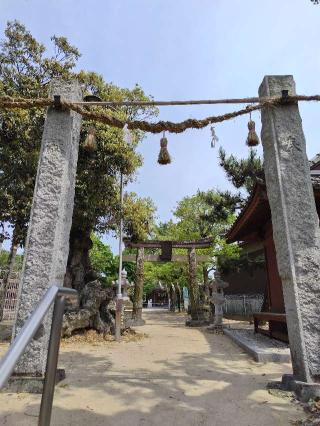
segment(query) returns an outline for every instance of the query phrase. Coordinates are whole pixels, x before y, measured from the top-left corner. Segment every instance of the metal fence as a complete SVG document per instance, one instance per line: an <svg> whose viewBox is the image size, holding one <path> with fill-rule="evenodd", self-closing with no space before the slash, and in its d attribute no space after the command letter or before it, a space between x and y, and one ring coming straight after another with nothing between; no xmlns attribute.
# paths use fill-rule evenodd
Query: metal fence
<svg viewBox="0 0 320 426"><path fill-rule="evenodd" d="M232 315L251 316L253 313L260 312L263 304L264 296L261 294L256 294L254 295L226 295L225 297L224 310L224 314L228 315Z"/></svg>
<svg viewBox="0 0 320 426"><path fill-rule="evenodd" d="M19 284L19 273L12 273L8 286L5 297L3 316L3 320L12 321L15 317L15 313L17 305L17 301ZM1 291L2 287L2 283L3 271L0 271L0 296L2 297Z"/></svg>

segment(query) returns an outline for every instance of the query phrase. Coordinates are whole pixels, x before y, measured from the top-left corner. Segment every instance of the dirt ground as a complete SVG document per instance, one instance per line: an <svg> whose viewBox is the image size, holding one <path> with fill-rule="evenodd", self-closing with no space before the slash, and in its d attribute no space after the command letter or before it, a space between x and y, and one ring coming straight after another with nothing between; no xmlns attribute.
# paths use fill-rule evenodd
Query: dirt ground
<svg viewBox="0 0 320 426"><path fill-rule="evenodd" d="M61 347L60 364L66 369L67 378L56 387L52 419L52 426L112 426L216 426L270 426L290 425L305 416L300 407L285 399L269 394L265 387L268 381L280 378L282 374L292 371L290 364L257 364L225 336L209 334L203 329L185 328L184 315L150 311L143 314L148 323L136 330L149 334L144 339L128 342L107 342L103 344L66 343ZM36 425L40 399L40 395L18 394L0 394L0 426L27 426ZM5 349L3 344L0 351Z"/></svg>

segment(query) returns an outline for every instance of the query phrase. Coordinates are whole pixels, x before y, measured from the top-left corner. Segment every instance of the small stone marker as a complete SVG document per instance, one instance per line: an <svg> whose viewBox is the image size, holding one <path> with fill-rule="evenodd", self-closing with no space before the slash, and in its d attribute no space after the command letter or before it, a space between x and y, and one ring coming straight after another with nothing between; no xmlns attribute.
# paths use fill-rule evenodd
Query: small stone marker
<svg viewBox="0 0 320 426"><path fill-rule="evenodd" d="M310 177L310 168L306 153L306 146L298 104L284 104L262 109L262 130L261 134L264 153L264 166L268 197L271 209L274 241L276 250L278 267L282 281L293 369L293 379L311 384L319 381L320 375L320 330L319 326L320 314L319 296L320 292L320 239L319 224ZM295 95L295 84L292 76L265 76L259 90L259 96L282 96L282 90L288 90L290 95Z"/></svg>
<svg viewBox="0 0 320 426"><path fill-rule="evenodd" d="M69 237L72 219L80 132L81 116L75 112L49 108L47 114L45 122L32 207L25 252L22 276L20 284L17 316L12 336L16 336L27 319L32 313L47 289L53 284L62 286L66 269L69 247ZM35 339L31 342L16 368L16 372L20 375L43 377L46 365L47 349L51 323L51 314L48 314L39 330ZM82 94L78 83L55 80L51 84L50 96L60 95L62 99L73 101L82 101Z"/></svg>

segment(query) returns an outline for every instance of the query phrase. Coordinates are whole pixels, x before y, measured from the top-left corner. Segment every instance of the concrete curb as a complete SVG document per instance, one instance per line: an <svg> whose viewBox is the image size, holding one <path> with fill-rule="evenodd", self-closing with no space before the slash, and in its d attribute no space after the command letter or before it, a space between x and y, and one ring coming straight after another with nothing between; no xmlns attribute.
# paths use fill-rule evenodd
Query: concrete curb
<svg viewBox="0 0 320 426"><path fill-rule="evenodd" d="M284 363L291 362L291 358L290 353L286 354L275 353L271 351L259 349L254 343L249 340L245 338L241 338L238 333L235 332L238 330L234 330L225 328L223 330L225 335L226 335L239 346L247 352L257 362L265 363L269 362Z"/></svg>

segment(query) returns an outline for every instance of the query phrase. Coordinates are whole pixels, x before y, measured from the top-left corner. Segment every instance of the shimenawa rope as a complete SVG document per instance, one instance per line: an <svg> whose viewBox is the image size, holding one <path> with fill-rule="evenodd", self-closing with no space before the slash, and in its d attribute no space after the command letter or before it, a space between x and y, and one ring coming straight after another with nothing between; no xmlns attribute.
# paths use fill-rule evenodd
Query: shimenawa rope
<svg viewBox="0 0 320 426"><path fill-rule="evenodd" d="M259 110L264 107L274 107L281 104L286 104L295 103L299 101L320 101L320 95L307 96L303 95L288 96L284 97L254 98L214 100L210 101L172 101L172 103L188 105L196 103L234 103L246 103L249 101L258 103L255 105L249 105L242 109L221 115L215 116L210 116L200 120L194 119L188 119L181 122L161 121L154 123L136 120L128 121L117 118L104 113L93 111L89 111L81 106L83 105L90 106L90 103L69 102L61 99L60 104L62 108L69 109L81 114L86 119L102 123L119 128L123 128L126 123L131 130L137 129L148 132L155 133L166 131L173 133L180 133L190 128L199 129L203 128L210 124L217 123L232 119L238 116L244 115L256 110ZM55 106L55 101L47 98L30 99L5 97L0 97L0 109L25 109ZM131 102L113 103L119 105L145 105L145 102L140 102L135 101ZM151 104L156 105L161 103L156 101ZM95 106L99 105L99 102L94 102ZM100 104L106 104L104 101Z"/></svg>

